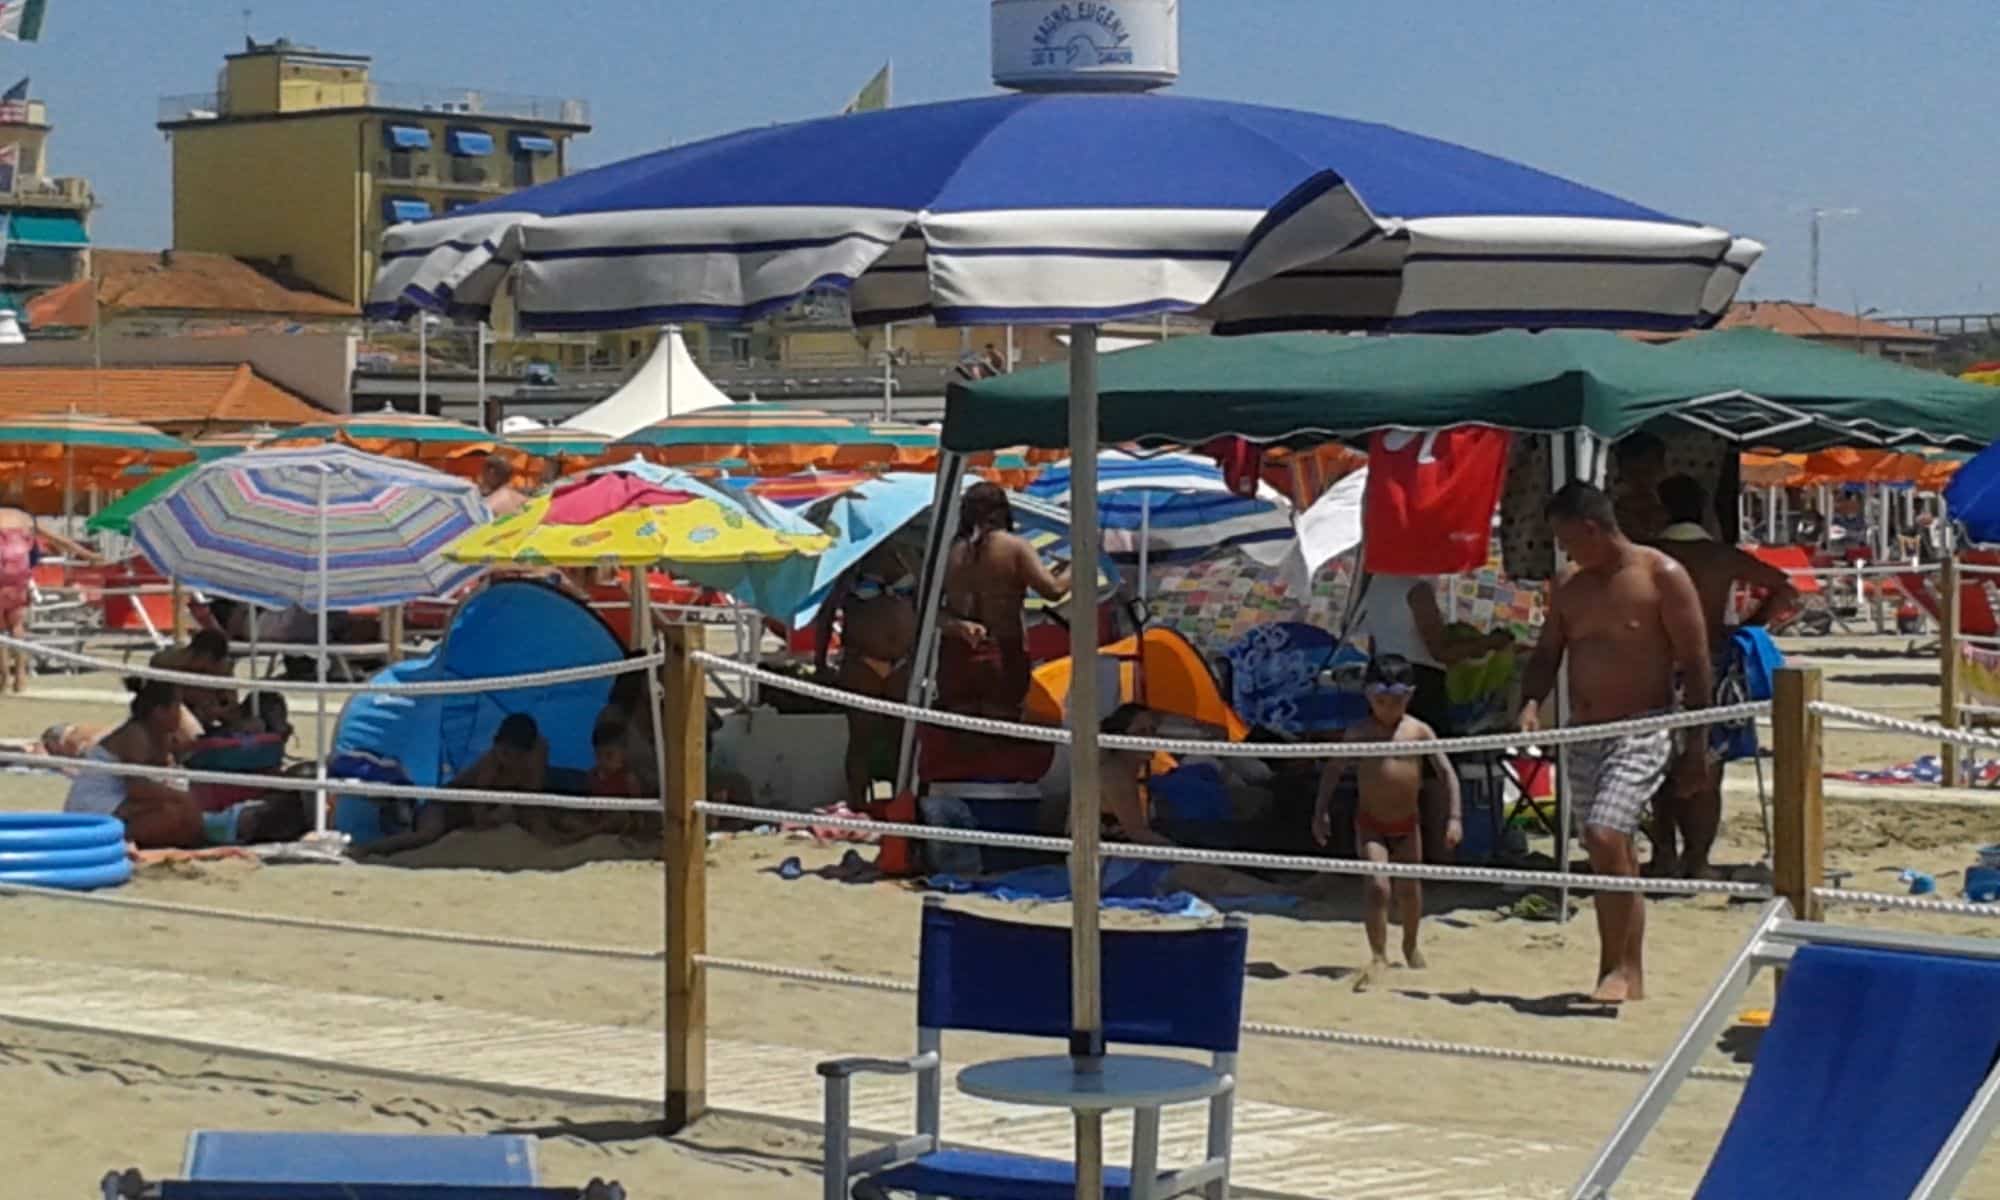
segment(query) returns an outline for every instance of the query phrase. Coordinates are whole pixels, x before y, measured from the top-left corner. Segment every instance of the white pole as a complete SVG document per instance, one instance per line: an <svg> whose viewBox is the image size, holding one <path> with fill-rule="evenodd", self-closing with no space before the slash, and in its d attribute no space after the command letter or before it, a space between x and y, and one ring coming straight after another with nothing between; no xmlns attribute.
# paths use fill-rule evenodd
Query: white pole
<svg viewBox="0 0 2000 1200"><path fill-rule="evenodd" d="M883 421L890 421L894 420L894 324L884 325L884 357L882 386L883 392Z"/></svg>
<svg viewBox="0 0 2000 1200"><path fill-rule="evenodd" d="M662 326L662 336L667 342L668 357L665 384L665 416L670 417L675 416L674 401L674 380L677 358L675 341L679 338L679 325Z"/></svg>
<svg viewBox="0 0 2000 1200"><path fill-rule="evenodd" d="M1004 327L1005 338L1004 342L1005 356L1003 367L1003 372L1010 373L1015 369L1015 333L1014 326L1010 324Z"/></svg>
<svg viewBox="0 0 2000 1200"><path fill-rule="evenodd" d="M419 390L417 410L420 414L427 413L428 347L428 331L430 318L428 313L419 313L418 318L420 351L419 360Z"/></svg>
<svg viewBox="0 0 2000 1200"><path fill-rule="evenodd" d="M1097 327L1088 323L1071 326L1069 421L1071 452L1071 518L1072 576L1070 633L1072 664L1069 710L1072 737L1070 767L1070 878L1073 898L1071 1055L1077 1073L1099 1074L1105 1049L1102 1007L1099 914L1100 875L1099 844L1101 808L1098 749L1100 715L1095 581L1101 557L1097 486L1098 450ZM1080 1200L1102 1200L1103 1113L1077 1113L1075 1117L1076 1195Z"/></svg>
<svg viewBox="0 0 2000 1200"><path fill-rule="evenodd" d="M482 319L476 325L477 350L476 355L477 401L480 427L497 434L499 422L490 420L487 402L487 351L486 322Z"/></svg>
<svg viewBox="0 0 2000 1200"><path fill-rule="evenodd" d="M1566 924L1569 916L1569 886L1571 827L1574 801L1568 749L1566 745L1558 747L1556 761L1557 793L1556 867L1559 883L1558 925ZM1552 492L1558 491L1573 479L1584 477L1571 461L1572 435L1556 433L1551 439ZM1566 725L1571 716L1568 665L1566 659L1558 668L1555 693L1558 726ZM1555 552L1555 565L1558 577L1567 560L1559 545ZM1553 577L1550 583L1549 602L1552 608L1555 583Z"/></svg>
<svg viewBox="0 0 2000 1200"><path fill-rule="evenodd" d="M1149 573L1150 523L1150 490L1142 490L1142 517L1139 536L1137 598L1143 602L1146 598Z"/></svg>
<svg viewBox="0 0 2000 1200"><path fill-rule="evenodd" d="M257 607L254 603L246 602L247 620L250 639L249 661L253 685L258 679L258 663L259 623ZM253 689L253 715L262 718L261 699L261 691Z"/></svg>
<svg viewBox="0 0 2000 1200"><path fill-rule="evenodd" d="M321 689L316 696L316 778L323 782L327 779L326 729L327 708L324 687L328 677L329 619L328 615L330 560L328 521L329 473L320 471L317 502L318 512L318 591L316 677ZM315 793L315 832L326 832L328 796L323 788Z"/></svg>

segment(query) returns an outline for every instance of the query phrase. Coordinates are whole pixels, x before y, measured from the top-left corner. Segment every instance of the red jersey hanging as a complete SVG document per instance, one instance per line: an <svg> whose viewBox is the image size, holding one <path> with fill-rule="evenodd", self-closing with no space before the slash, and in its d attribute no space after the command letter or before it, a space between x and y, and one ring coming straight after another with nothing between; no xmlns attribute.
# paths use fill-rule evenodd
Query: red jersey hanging
<svg viewBox="0 0 2000 1200"><path fill-rule="evenodd" d="M1483 426L1460 426L1439 432L1378 432L1371 440L1364 497L1365 569L1374 573L1401 575L1453 574L1477 569L1488 561L1492 521L1504 481L1511 439L1506 431Z"/></svg>

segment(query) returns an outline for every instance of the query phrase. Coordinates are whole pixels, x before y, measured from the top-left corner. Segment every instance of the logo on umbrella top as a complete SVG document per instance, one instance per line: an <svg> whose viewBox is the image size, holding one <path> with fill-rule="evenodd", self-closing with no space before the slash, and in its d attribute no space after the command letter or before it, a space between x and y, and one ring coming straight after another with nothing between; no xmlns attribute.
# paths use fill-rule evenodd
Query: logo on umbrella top
<svg viewBox="0 0 2000 1200"><path fill-rule="evenodd" d="M1060 3L1051 8L1037 25L1030 60L1033 67L1131 65L1134 61L1131 37L1115 5L1097 0L1079 0L1075 3Z"/></svg>

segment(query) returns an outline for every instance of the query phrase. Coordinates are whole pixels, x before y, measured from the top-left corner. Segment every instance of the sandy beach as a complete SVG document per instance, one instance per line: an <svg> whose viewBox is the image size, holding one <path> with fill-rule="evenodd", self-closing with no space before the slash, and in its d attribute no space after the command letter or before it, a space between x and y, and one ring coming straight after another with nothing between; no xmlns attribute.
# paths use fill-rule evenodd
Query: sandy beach
<svg viewBox="0 0 2000 1200"><path fill-rule="evenodd" d="M116 1165L170 1175L188 1130L207 1127L434 1131L561 1130L545 1140L544 1177L559 1184L618 1177L636 1196L727 1193L752 1197L813 1195L816 1137L736 1115L711 1119L669 1143L645 1135L643 1109L551 1101L186 1050L136 1037L100 1037L0 1022L0 1115L30 1149L16 1177L70 1195ZM1587 901L1567 927L1507 915L1518 892L1437 885L1427 890L1429 970L1395 972L1384 990L1356 996L1349 977L1366 959L1354 888L1285 916L1253 917L1248 1016L1271 1023L1642 1060L1660 1055L1754 920L1755 905L1708 897L1651 904L1647 1001L1616 1010L1583 1005L1597 948ZM658 966L253 925L36 898L6 899L9 956L53 963L107 964L636 1029L658 1029L663 1015ZM663 879L649 847L600 842L551 854L519 832L455 835L416 861L383 866L268 866L231 862L148 870L118 895L254 912L650 949L663 940ZM1246 1098L1353 1117L1557 1144L1562 1150L1518 1174L1477 1180L1506 1196L1558 1195L1637 1090L1638 1077L1251 1038L1246 1043L1240 1084ZM709 853L709 949L715 955L894 979L913 978L919 894L895 883L847 884L812 875L844 850L773 835L718 839ZM897 1053L909 1049L913 1011L907 997L713 973L708 1014L713 1037L799 1048L798 1089L813 1090L812 1053ZM2000 816L1979 802L1931 803L1923 790L1833 793L1826 828L1829 864L1852 873L1849 888L1894 891L1901 868L1933 872L1948 895ZM1671 1194L1692 1188L1738 1093L1732 1084L1691 1083L1631 1176ZM1865 707L1915 710L1935 698L1935 662L1836 643L1803 644L1827 670L1829 698ZM113 721L108 680L42 676L37 697L0 699L0 736L25 738L55 720ZM1889 765L1935 749L1906 738L1844 733L1828 738L1829 768ZM1748 767L1736 767L1721 862L1748 865L1763 853ZM0 808L59 806L62 780L17 772L0 778ZM1850 911L1857 921L1989 936L1994 922ZM1066 905L1020 908L963 901L1028 920L1065 922ZM1962 1194L2000 1198L2000 1171L1983 1168ZM1005 1045L966 1037L950 1047L959 1063ZM788 883L773 868L798 854L809 873ZM1112 924L1148 926L1166 919L1117 913Z"/></svg>

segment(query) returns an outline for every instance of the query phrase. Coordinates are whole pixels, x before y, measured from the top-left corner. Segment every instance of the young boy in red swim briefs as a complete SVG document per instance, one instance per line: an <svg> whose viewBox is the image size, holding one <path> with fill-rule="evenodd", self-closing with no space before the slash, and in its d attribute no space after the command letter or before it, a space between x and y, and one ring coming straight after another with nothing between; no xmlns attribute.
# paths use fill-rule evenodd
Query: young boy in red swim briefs
<svg viewBox="0 0 2000 1200"><path fill-rule="evenodd" d="M1436 740L1433 728L1407 713L1416 686L1413 665L1399 655L1382 655L1370 661L1364 683L1370 715L1344 731L1343 742L1411 742L1413 754L1406 756L1329 759L1322 773L1314 816L1314 835L1322 846L1329 841L1331 830L1330 804L1338 784L1351 766L1357 771L1359 790L1355 821L1357 846L1366 861L1419 864L1423 862L1420 804L1425 757L1429 757L1449 799L1445 846L1455 850L1462 837L1460 786L1453 767L1444 753L1424 752L1418 744ZM1392 889L1400 905L1405 963L1414 970L1426 965L1417 940L1423 905L1419 880L1369 876L1364 895L1364 916L1371 954L1370 964L1356 980L1355 991L1365 991L1379 983L1390 967L1387 956L1388 912Z"/></svg>

